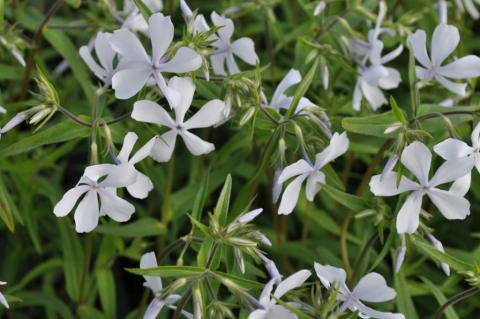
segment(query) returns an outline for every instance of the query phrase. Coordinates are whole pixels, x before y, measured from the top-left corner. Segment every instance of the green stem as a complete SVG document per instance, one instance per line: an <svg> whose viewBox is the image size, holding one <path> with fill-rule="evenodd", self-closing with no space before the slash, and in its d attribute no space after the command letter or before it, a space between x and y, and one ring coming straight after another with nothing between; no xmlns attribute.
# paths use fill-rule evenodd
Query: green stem
<svg viewBox="0 0 480 319"><path fill-rule="evenodd" d="M443 314L449 306L453 306L455 304L472 296L480 292L480 288L476 287L473 287L469 289L459 293L451 298L444 304L439 308L434 317L434 319L441 319Z"/></svg>
<svg viewBox="0 0 480 319"><path fill-rule="evenodd" d="M378 232L375 232L368 240L364 247L363 248L354 266L352 274L350 283L355 282L356 276L357 276L364 261L365 261L368 254L369 250L375 243L378 240L379 236Z"/></svg>
<svg viewBox="0 0 480 319"><path fill-rule="evenodd" d="M80 290L79 297L78 306L80 306L84 304L86 298L85 297L88 279L88 276L91 259L93 242L92 233L88 233L85 235L84 250L84 260Z"/></svg>

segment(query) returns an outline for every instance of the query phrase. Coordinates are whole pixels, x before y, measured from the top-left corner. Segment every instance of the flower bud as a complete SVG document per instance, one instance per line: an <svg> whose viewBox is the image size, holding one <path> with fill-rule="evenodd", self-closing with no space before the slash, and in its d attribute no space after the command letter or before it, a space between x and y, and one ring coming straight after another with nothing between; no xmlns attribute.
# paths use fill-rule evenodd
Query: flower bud
<svg viewBox="0 0 480 319"><path fill-rule="evenodd" d="M316 16L320 15L324 10L326 6L326 5L325 1L321 1L315 6L314 10L313 15Z"/></svg>
<svg viewBox="0 0 480 319"><path fill-rule="evenodd" d="M192 11L188 5L185 1L186 0L180 0L180 8L187 22L189 22L192 18L193 14Z"/></svg>
<svg viewBox="0 0 480 319"><path fill-rule="evenodd" d="M397 274L400 270L405 258L406 252L407 248L406 250L405 236L403 234L401 237L401 245L398 250L395 265L395 271Z"/></svg>

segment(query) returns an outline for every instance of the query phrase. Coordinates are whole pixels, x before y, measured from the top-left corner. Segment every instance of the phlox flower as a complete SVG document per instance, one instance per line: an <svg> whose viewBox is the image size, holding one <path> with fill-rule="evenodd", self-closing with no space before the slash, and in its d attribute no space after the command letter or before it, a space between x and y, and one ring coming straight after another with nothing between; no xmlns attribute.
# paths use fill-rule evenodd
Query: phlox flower
<svg viewBox="0 0 480 319"><path fill-rule="evenodd" d="M441 23L434 30L431 42L430 55L428 55L426 45L426 34L424 30L418 30L413 34L409 36L407 40L410 45L417 60L421 66L416 66L416 74L419 79L427 81L435 80L450 91L461 96L466 96L466 83L455 83L449 79L468 79L480 76L480 58L474 55L469 55L456 60L446 65L442 65L445 60L455 49L459 45L460 37L458 29L454 26Z"/></svg>
<svg viewBox="0 0 480 319"><path fill-rule="evenodd" d="M134 32L148 33L148 24L140 11L136 5L133 0L125 0L121 11L117 13L117 17L121 22L121 28L125 28ZM154 13L160 12L163 8L163 4L162 0L142 0L145 5Z"/></svg>
<svg viewBox="0 0 480 319"><path fill-rule="evenodd" d="M79 203L75 211L74 217L77 233L89 232L96 228L100 216L106 215L118 222L124 222L129 220L131 216L135 211L135 207L125 200L117 196L115 189L133 184L137 178L137 173L130 163L120 164L121 165L107 164L102 164L90 166L86 168L83 175L75 187L66 192L62 198L54 207L54 214L58 217L64 217L73 209L78 201ZM79 202L79 198L83 197Z"/></svg>
<svg viewBox="0 0 480 319"><path fill-rule="evenodd" d="M297 319L298 317L283 306L277 304L276 299L279 299L290 291L299 287L311 276L311 272L307 270L302 270L293 274L278 284L273 294L275 298L271 298L273 287L275 283L273 279L266 284L260 296L259 303L263 308L255 310L249 314L248 319ZM289 303L292 307L296 304Z"/></svg>
<svg viewBox="0 0 480 319"><path fill-rule="evenodd" d="M202 58L193 50L186 47L179 48L170 60L166 54L167 50L172 42L174 34L174 27L171 21L170 17L166 17L160 13L156 13L149 18L149 31L152 48L152 56L148 55L138 38L130 31L126 29L117 29L109 39L113 49L121 56L121 68L116 72L112 78L112 86L115 91L116 97L120 99L127 99L139 92L152 75L163 94L172 104L178 104L182 93L169 88L165 79L162 73L185 73L197 70L202 64Z"/></svg>
<svg viewBox="0 0 480 319"><path fill-rule="evenodd" d="M0 302L5 308L9 309L9 305L4 295L0 292ZM5 285L8 283L6 282L0 281L0 285Z"/></svg>
<svg viewBox="0 0 480 319"><path fill-rule="evenodd" d="M421 142L416 141L404 148L400 159L402 164L417 178L418 182L413 181L402 175L398 187L397 184L397 172L389 172L384 175L374 175L370 181L370 189L373 194L377 196L394 196L404 192L410 192L405 202L398 213L396 224L398 233L414 233L419 225L420 215L422 202L424 195L427 195L443 216L449 219L464 219L470 212L470 202L462 196L450 191L439 189L438 186L444 184L452 182L468 173L472 167L471 161L464 158L445 162L438 168L433 177L429 179L429 173L431 165L432 155L429 149Z"/></svg>
<svg viewBox="0 0 480 319"><path fill-rule="evenodd" d="M278 183L283 183L294 176L295 178L286 188L282 196L278 212L280 214L290 214L296 206L302 184L306 179L306 194L307 200L312 201L320 189L322 184L325 184L325 174L320 170L326 165L334 160L346 152L349 146L349 141L345 132L341 134L334 133L328 146L321 152L317 154L314 165L302 159L284 168L279 177Z"/></svg>
<svg viewBox="0 0 480 319"><path fill-rule="evenodd" d="M116 52L112 49L108 40L112 33L107 33L99 32L96 37L94 43L95 52L98 59L99 63L96 62L93 57L88 46L83 46L79 49L79 53L81 57L93 73L101 80L106 84L110 86L112 78L115 72L114 61L116 56Z"/></svg>
<svg viewBox="0 0 480 319"><path fill-rule="evenodd" d="M147 143L151 143L151 154L152 158L159 162L166 162L171 158L176 142L177 136L181 137L189 151L196 156L209 153L215 149L214 145L201 139L189 131L192 129L211 127L223 119L223 111L226 105L223 101L216 99L208 102L196 113L187 120L185 120L185 116L191 105L195 90L195 86L190 78L173 77L169 82L169 89L182 92L181 99L175 104L170 104L175 113L175 119L172 118L166 110L156 103L148 100L137 101L134 105L132 114L132 118L138 121L166 126L170 129L159 137L156 136Z"/></svg>
<svg viewBox="0 0 480 319"><path fill-rule="evenodd" d="M232 42L230 41L234 31L234 25L232 20L219 15L215 12L211 12L211 19L214 25L219 28L217 33L209 37L209 41L213 41L212 46L216 49L210 57L213 70L216 75L227 75L225 68L225 63L229 74L234 74L240 72L240 70L235 60L234 56L238 57L246 63L254 66L258 62L258 57L255 51L253 40L247 37L243 37ZM200 32L206 32L210 29L203 16L204 15L198 15L194 22L195 31Z"/></svg>
<svg viewBox="0 0 480 319"><path fill-rule="evenodd" d="M465 13L463 12L467 11L473 19L478 19L480 16L480 14L478 10L475 5L473 0L454 0L455 5L456 5L460 12ZM475 3L479 4L478 0L475 0Z"/></svg>
<svg viewBox="0 0 480 319"><path fill-rule="evenodd" d="M358 283L353 290L349 289L346 283L346 273L343 269L317 263L315 263L314 267L317 275L321 282L327 289L334 288L337 292L336 296L337 300L342 302L338 312L343 313L348 309L353 312L358 311L360 317L365 318L388 319L404 319L404 314L377 311L365 305L363 302L383 302L391 300L395 298L396 292L386 284L385 278L376 272L369 273L360 279Z"/></svg>

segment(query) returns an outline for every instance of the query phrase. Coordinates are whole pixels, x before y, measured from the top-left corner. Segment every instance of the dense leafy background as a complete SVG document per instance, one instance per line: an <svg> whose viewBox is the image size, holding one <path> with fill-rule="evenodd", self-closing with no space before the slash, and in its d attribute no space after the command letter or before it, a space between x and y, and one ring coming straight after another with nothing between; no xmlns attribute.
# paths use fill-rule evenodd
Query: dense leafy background
<svg viewBox="0 0 480 319"><path fill-rule="evenodd" d="M354 281L372 268L383 274L398 293L396 301L383 308L397 309L409 319L430 318L446 299L469 287L460 271L471 270L480 257L479 232L479 175L474 171L471 191L468 196L472 204L472 215L464 221L446 221L433 207L423 206L433 214L428 224L446 247L448 256L436 254L420 237L409 237L407 258L400 273L393 274L395 251L400 242L392 223L396 199L383 201L372 197L367 185L371 175L380 171L392 148L386 147L386 154L377 154L389 137L382 133L388 125L396 121L388 106L382 107L377 118L366 104L359 113L352 110L351 98L356 75L355 66L342 54L342 42L352 36L364 37L376 16L378 1L328 1L326 10L319 18L312 15L316 2L300 0L192 1L188 4L208 16L211 11L221 12L235 4L241 9L231 17L235 20L235 37L248 36L254 39L262 67L261 82L268 96L290 68L297 68L305 76L315 63L326 63L330 74L329 90L323 90L320 67L312 72L312 82L306 95L325 110L332 122L333 131L348 130L351 143L348 153L327 169L327 186L311 204L302 195L294 213L287 217L278 216L271 199L272 178L278 150L279 136L271 122L259 112L243 127L238 123L251 105L242 105L234 119L218 128L205 130L201 134L216 144L216 151L207 156L193 158L183 146L177 147L173 159L167 164L158 164L149 159L139 167L154 181L155 188L144 202L128 198L137 208L132 221L121 225L106 219L90 236L75 234L72 216L58 219L52 213L53 206L67 189L73 186L88 163L90 130L77 125L58 113L42 128L36 132L26 124L2 137L0 141L0 279L9 283L5 291L13 307L5 318L140 318L150 297L142 285L143 278L124 269L137 267L140 255L149 250L160 252L176 239L189 233L191 226L187 213L191 213L198 193L210 176L201 220L207 222L207 212L211 212L228 173L234 179L229 220L237 216L253 201L252 206L266 209L255 223L273 241L273 247L266 249L284 274L312 266L314 261L343 267L340 234L346 218L353 217L348 228L347 242L348 260L355 273ZM39 46L34 55L34 64L45 73L58 92L61 105L78 115L89 116L97 83L78 55L78 48L88 42L98 30L113 31L118 27L102 1L64 1L40 36ZM383 23L397 31L395 37L385 37L387 50L405 42L406 35L421 27L431 34L438 21L435 1L388 1L388 19ZM9 112L0 119L3 124L18 111L37 104L34 67L24 86L25 70L2 48L0 63L1 103ZM33 49L28 44L54 1L1 0L4 6L4 32L14 30L25 43L25 56ZM479 52L478 23L456 9L450 1L449 22L460 28L462 39L456 55ZM401 71L403 83L391 93L410 117L410 96L408 74L408 49L392 65ZM420 114L450 111L435 105L450 95L440 87L432 86L422 90ZM119 147L126 131L135 131L143 144L153 135L143 124L130 120L111 125L112 136ZM198 79L195 107L212 98L223 98L228 83L208 82ZM103 118L110 119L130 111L137 97L126 101L116 100L111 92L101 102ZM315 154L327 144L319 129L307 121L298 120L310 154ZM440 117L423 122L421 128L432 135L424 140L431 146L448 136L447 125ZM478 295L447 311L448 318L477 318L480 314ZM449 116L460 137L468 139L471 127L478 119L472 115ZM292 125L286 127L287 164L297 160L301 155ZM176 1L166 1L164 11L172 15L178 40L186 29ZM247 279L266 282L261 265L247 258ZM230 253L226 252L221 270L234 275L240 275ZM184 265L194 266L199 245L193 245L183 258ZM175 265L181 249L176 249L161 260L161 265ZM437 265L438 260L448 260L454 271L446 278ZM457 103L478 110L478 93ZM59 76L52 71L65 59L70 68ZM100 137L101 162L111 162ZM85 250L92 245L92 260L86 260ZM90 270L84 278L84 263L90 263ZM250 292L257 297L258 287ZM167 311L162 318L170 318Z"/></svg>

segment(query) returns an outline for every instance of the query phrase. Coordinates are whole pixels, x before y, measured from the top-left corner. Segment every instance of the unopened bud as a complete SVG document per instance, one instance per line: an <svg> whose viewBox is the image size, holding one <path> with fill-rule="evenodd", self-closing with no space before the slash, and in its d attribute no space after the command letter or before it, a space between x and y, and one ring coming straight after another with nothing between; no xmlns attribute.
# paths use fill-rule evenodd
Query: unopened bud
<svg viewBox="0 0 480 319"><path fill-rule="evenodd" d="M187 22L188 22L192 19L192 15L193 15L192 11L188 5L185 1L186 0L180 0L180 8Z"/></svg>
<svg viewBox="0 0 480 319"><path fill-rule="evenodd" d="M314 16L317 16L321 14L324 10L326 6L326 5L325 1L320 1L315 7L313 12Z"/></svg>

